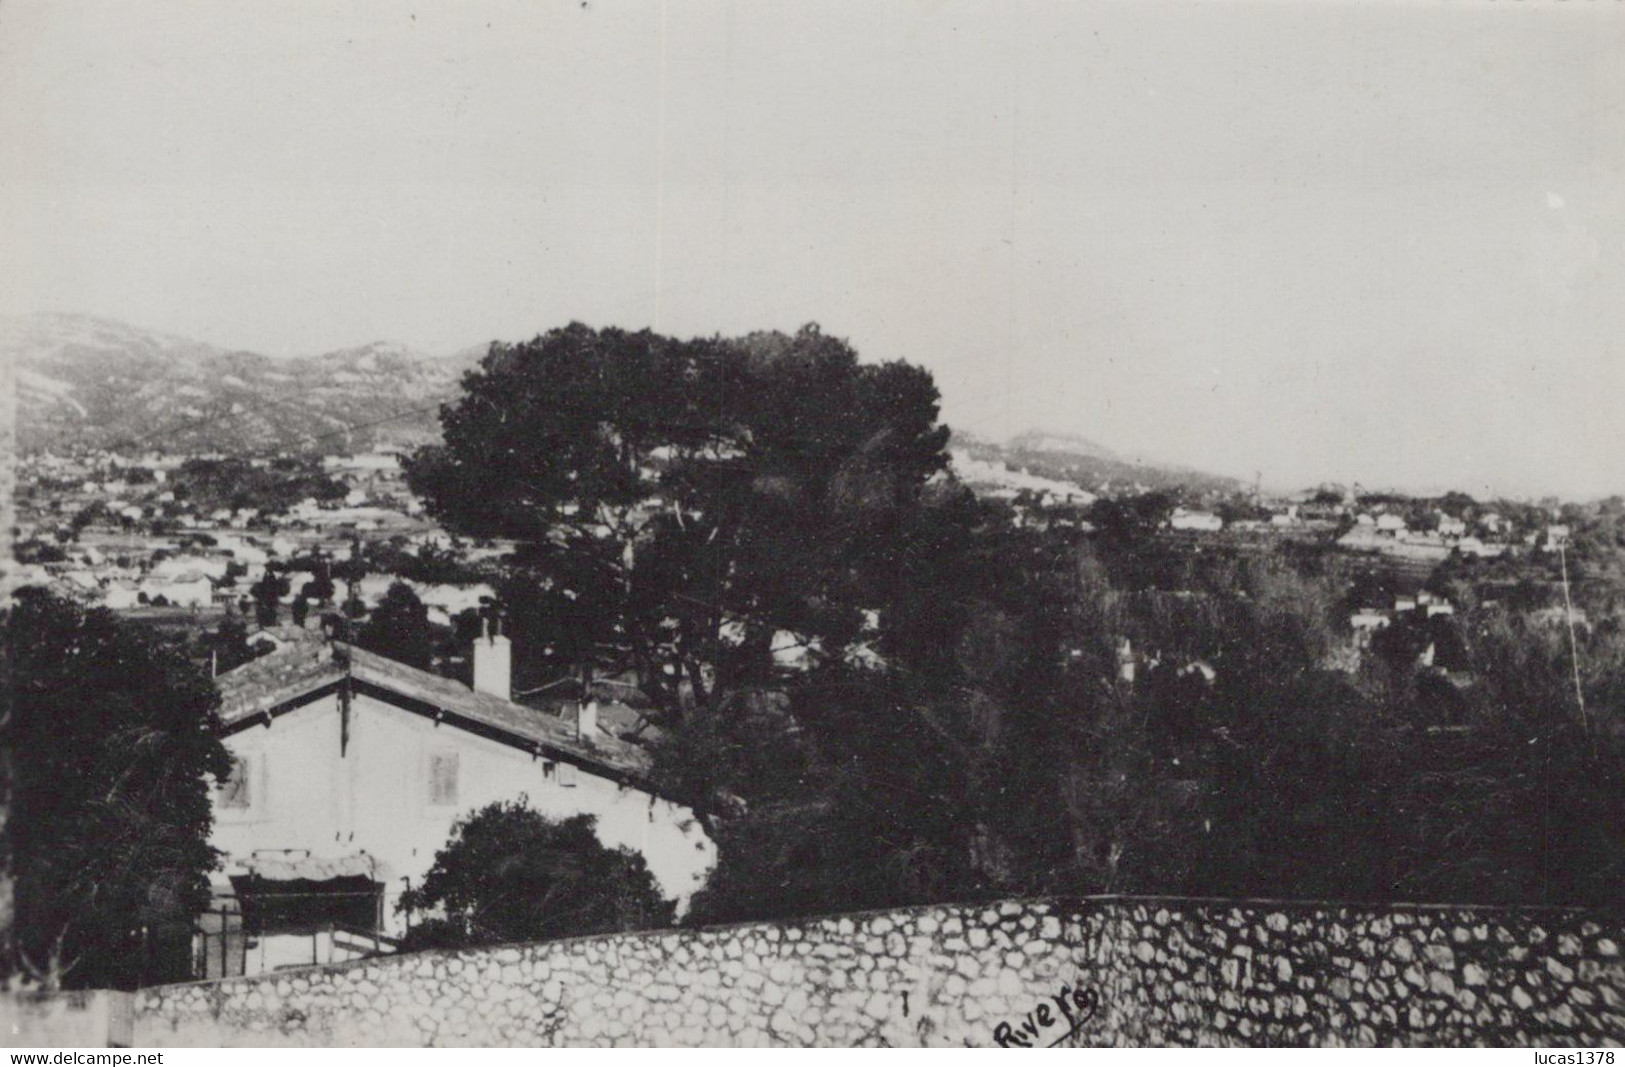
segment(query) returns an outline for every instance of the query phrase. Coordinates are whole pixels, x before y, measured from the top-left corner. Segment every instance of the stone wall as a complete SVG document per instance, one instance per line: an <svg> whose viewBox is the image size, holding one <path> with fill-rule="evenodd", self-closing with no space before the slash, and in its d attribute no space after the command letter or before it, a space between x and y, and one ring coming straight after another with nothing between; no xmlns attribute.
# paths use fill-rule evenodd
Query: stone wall
<svg viewBox="0 0 1625 1067"><path fill-rule="evenodd" d="M1523 1044L1600 1045L1625 1041L1625 924L1618 915L1444 907L1369 908L1302 904L1099 898L934 907L769 924L600 937L457 952L433 952L262 976L147 989L137 997L135 1035L137 1045L894 1045Z"/></svg>

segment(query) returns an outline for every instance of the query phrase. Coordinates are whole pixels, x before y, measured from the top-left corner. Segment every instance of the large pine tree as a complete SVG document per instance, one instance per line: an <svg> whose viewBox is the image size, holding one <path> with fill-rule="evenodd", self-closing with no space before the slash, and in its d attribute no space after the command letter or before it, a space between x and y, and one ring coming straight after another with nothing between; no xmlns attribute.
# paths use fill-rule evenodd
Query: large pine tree
<svg viewBox="0 0 1625 1067"><path fill-rule="evenodd" d="M86 610L37 588L20 591L4 630L12 702L5 740L13 759L10 834L16 880L15 926L4 964L8 970L70 987L130 987L140 982L185 977L191 918L208 903L208 874L217 857L208 842L212 819L207 777L228 771L227 754L216 736L218 695L208 677L177 654L149 640L102 609Z"/></svg>

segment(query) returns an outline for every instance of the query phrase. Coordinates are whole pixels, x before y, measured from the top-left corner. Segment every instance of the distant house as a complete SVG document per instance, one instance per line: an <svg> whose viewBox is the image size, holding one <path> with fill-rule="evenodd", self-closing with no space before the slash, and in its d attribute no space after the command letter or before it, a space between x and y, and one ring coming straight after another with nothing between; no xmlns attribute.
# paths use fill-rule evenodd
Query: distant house
<svg viewBox="0 0 1625 1067"><path fill-rule="evenodd" d="M1504 554L1505 546L1498 544L1487 543L1474 536L1467 536L1460 539L1455 546L1462 556L1480 558L1495 558Z"/></svg>
<svg viewBox="0 0 1625 1067"><path fill-rule="evenodd" d="M222 534L217 539L216 548L222 552L230 554L232 560L244 564L254 564L262 566L269 561L270 554L244 537L238 535Z"/></svg>
<svg viewBox="0 0 1625 1067"><path fill-rule="evenodd" d="M1357 550L1375 551L1383 546L1385 539L1378 534L1374 525L1367 524L1355 526L1337 540L1337 544L1342 547Z"/></svg>
<svg viewBox="0 0 1625 1067"><path fill-rule="evenodd" d="M145 594L148 603L156 603L161 599L170 606L185 607L207 607L213 603L213 584L207 576L195 572L191 572L172 578L149 578L140 584L138 595Z"/></svg>
<svg viewBox="0 0 1625 1067"><path fill-rule="evenodd" d="M170 580L183 576L201 575L216 579L224 577L231 561L225 556L210 556L190 554L161 560L153 566L149 576L156 580Z"/></svg>
<svg viewBox="0 0 1625 1067"><path fill-rule="evenodd" d="M1441 537L1461 537L1466 533L1467 525L1463 520L1446 515L1442 515L1439 520L1437 530Z"/></svg>
<svg viewBox="0 0 1625 1067"><path fill-rule="evenodd" d="M1388 627L1391 623L1391 619L1388 614L1377 609L1363 609L1350 615L1349 621L1351 628L1357 633L1363 632L1368 634Z"/></svg>
<svg viewBox="0 0 1625 1067"><path fill-rule="evenodd" d="M1223 520L1217 515L1207 511L1189 510L1181 507L1175 509L1169 519L1171 529L1192 531L1215 532L1222 530L1224 526Z"/></svg>
<svg viewBox="0 0 1625 1067"><path fill-rule="evenodd" d="M291 626L256 627L245 637L245 643L251 648L262 654L278 650L288 646L291 641L303 640L303 628Z"/></svg>
<svg viewBox="0 0 1625 1067"><path fill-rule="evenodd" d="M1590 630L1590 619L1585 611L1577 608L1569 611L1562 607L1549 607L1529 612L1527 618L1532 625L1541 626L1562 626L1571 620L1576 628Z"/></svg>
<svg viewBox="0 0 1625 1067"><path fill-rule="evenodd" d="M83 591L97 591L100 587L100 583L94 574L87 570L70 570L62 573L62 579L77 589Z"/></svg>
<svg viewBox="0 0 1625 1067"><path fill-rule="evenodd" d="M395 908L402 890L420 884L457 820L490 803L520 799L551 818L593 814L600 839L608 846L629 848L643 855L662 892L684 908L715 862L716 849L691 811L649 781L649 758L643 748L602 730L593 705L578 710L575 723L510 700L509 639L490 635L477 639L473 659L474 688L311 633L279 629L283 646L220 677L222 737L232 757L232 773L215 788L213 845L227 856L215 883L215 928L224 927L224 973L257 973L283 966L337 960L392 943L413 919Z"/></svg>
<svg viewBox="0 0 1625 1067"><path fill-rule="evenodd" d="M1376 527L1379 532L1397 535L1406 530L1407 526L1406 522L1402 516L1386 513L1376 517Z"/></svg>
<svg viewBox="0 0 1625 1067"><path fill-rule="evenodd" d="M112 610L126 610L136 607L140 604L140 595L137 586L128 583L115 581L109 583L105 589L104 606Z"/></svg>
<svg viewBox="0 0 1625 1067"><path fill-rule="evenodd" d="M1217 678L1217 671L1209 662L1202 660L1193 660L1178 669L1177 675L1181 677L1196 675L1201 677L1204 682L1209 685L1214 684Z"/></svg>
<svg viewBox="0 0 1625 1067"><path fill-rule="evenodd" d="M380 472L399 471L401 467L401 460L398 454L382 451L378 451L348 456L328 456L323 459L324 469Z"/></svg>

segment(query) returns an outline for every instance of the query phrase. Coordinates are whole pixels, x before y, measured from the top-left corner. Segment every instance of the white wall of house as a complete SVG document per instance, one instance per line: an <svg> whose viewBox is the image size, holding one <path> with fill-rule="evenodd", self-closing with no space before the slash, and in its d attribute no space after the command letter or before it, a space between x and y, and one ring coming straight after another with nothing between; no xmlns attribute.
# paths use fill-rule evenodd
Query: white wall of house
<svg viewBox="0 0 1625 1067"><path fill-rule="evenodd" d="M216 790L213 845L228 854L227 873L238 873L256 850L306 849L319 860L365 852L377 861L376 878L386 885L385 932L400 935L406 924L394 907L407 878L418 887L458 819L490 803L527 795L529 806L554 819L585 813L596 815L598 836L608 846L626 846L642 853L665 895L684 908L715 862L715 848L688 809L562 763L554 763L362 695L353 697L348 747L341 756L339 698L334 694L276 718L269 727L257 724L224 740L229 752L247 762L247 807L228 807L224 793ZM450 796L432 796L432 780L438 763L444 788L448 759L455 768Z"/></svg>
<svg viewBox="0 0 1625 1067"><path fill-rule="evenodd" d="M205 607L211 605L213 598L213 585L206 577L198 577L193 580L163 581L150 579L142 582L139 591L147 593L150 601L162 595L172 606L195 607Z"/></svg>

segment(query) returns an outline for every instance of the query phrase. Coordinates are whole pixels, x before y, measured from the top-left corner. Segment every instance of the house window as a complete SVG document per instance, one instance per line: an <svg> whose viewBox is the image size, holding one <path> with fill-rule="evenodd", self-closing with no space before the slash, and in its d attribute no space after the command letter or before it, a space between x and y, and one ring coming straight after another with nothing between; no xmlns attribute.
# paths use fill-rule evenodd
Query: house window
<svg viewBox="0 0 1625 1067"><path fill-rule="evenodd" d="M458 754L454 752L431 754L429 769L429 803L433 805L452 805L458 803Z"/></svg>
<svg viewBox="0 0 1625 1067"><path fill-rule="evenodd" d="M251 799L250 780L250 764L245 756L232 756L231 767L227 777L218 784L219 805L223 809L245 810L249 808Z"/></svg>

